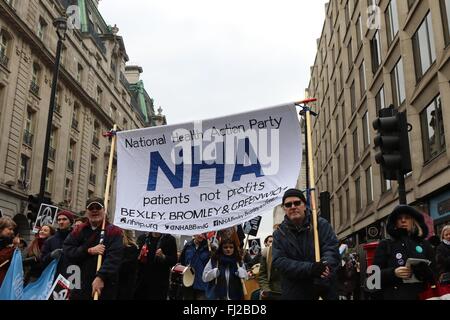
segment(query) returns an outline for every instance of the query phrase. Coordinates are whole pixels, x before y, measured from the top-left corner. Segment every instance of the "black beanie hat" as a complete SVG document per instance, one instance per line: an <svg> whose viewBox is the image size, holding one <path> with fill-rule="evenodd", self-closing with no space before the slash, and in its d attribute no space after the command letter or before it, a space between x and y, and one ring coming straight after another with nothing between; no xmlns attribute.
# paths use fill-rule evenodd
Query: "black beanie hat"
<svg viewBox="0 0 450 320"><path fill-rule="evenodd" d="M302 191L301 191L297 189L292 188L288 190L284 193L282 200L282 203L283 205L286 199L286 198L291 197L296 197L300 198L302 202L306 204L306 199Z"/></svg>

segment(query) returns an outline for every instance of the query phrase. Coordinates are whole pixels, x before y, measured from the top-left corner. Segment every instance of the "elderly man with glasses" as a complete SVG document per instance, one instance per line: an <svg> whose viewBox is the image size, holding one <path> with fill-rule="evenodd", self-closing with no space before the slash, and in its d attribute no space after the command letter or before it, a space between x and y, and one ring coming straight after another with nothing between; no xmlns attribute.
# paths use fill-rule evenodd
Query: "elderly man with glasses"
<svg viewBox="0 0 450 320"><path fill-rule="evenodd" d="M273 266L279 270L282 276L281 282L282 300L314 300L320 297L324 299L337 299L337 294L335 290L335 274L340 261L337 238L330 224L324 219L318 216L318 229L321 258L321 262L315 262L314 238L311 213L307 209L305 197L301 191L296 189L288 189L283 196L282 203L285 214L284 220L274 233L273 250Z"/></svg>
<svg viewBox="0 0 450 320"><path fill-rule="evenodd" d="M104 241L100 245L100 239L103 220L106 214L104 207L104 201L100 198L94 198L88 200L86 204L86 214L88 221L75 227L74 231L65 239L63 247L63 252L71 264L79 266L81 274L81 288L71 293L71 298L75 300L90 300L97 291L101 300L111 300L116 299L118 291L118 280L119 270L123 254L123 238L122 229L106 221L104 236ZM97 265L98 255L103 255L103 263L97 272Z"/></svg>

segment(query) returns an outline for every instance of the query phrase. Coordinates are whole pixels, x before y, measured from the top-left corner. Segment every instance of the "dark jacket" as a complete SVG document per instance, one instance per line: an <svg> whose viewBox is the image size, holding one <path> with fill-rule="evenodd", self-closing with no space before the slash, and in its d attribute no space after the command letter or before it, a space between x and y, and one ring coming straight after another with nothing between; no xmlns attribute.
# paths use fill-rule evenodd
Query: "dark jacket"
<svg viewBox="0 0 450 320"><path fill-rule="evenodd" d="M426 287L427 283L433 281L431 272L434 266L434 255L433 250L428 241L424 240L428 234L428 229L421 214L411 207L405 206L398 206L391 214L388 219L387 228L387 232L392 239L386 239L381 241L376 249L373 264L380 267L381 271L381 297L385 300L419 300L419 293L423 291ZM419 283L405 283L395 275L395 269L406 265L407 258L413 258L426 259L432 262L428 279ZM398 229L395 227L397 218L402 213L407 213L413 217L419 224L423 232L422 236L408 234L405 229Z"/></svg>
<svg viewBox="0 0 450 320"><path fill-rule="evenodd" d="M262 291L266 291L270 293L275 299L275 295L281 295L281 274L279 270L273 266L272 261L272 255L271 250L272 252L273 246L263 249L260 261L260 267L259 271L258 280L261 290Z"/></svg>
<svg viewBox="0 0 450 320"><path fill-rule="evenodd" d="M62 250L64 241L68 236L72 230L58 230L54 235L47 239L44 243L41 254L41 259L44 270L53 259L50 254L55 250L60 249ZM59 260L55 277L58 277L59 273L65 277L67 276L67 267L70 265L68 261L64 256L64 254L60 255Z"/></svg>
<svg viewBox="0 0 450 320"><path fill-rule="evenodd" d="M138 249L134 244L128 247L124 247L124 253L119 273L119 289L118 300L133 300L136 288L137 275L138 265L138 260L137 260L139 253Z"/></svg>
<svg viewBox="0 0 450 320"><path fill-rule="evenodd" d="M317 298L315 292L318 287L325 288L328 290L327 294L322 294L323 298L328 299L334 299L338 296L331 292L334 288L335 274L340 262L340 258L338 248L338 241L336 236L330 225L325 219L318 217L318 227L321 261L326 261L331 270L332 276L329 280L323 281L316 279L312 276L312 267L315 260L314 239L311 215L307 214L304 222L301 227L297 227L285 216L284 220L278 230L274 231L273 254L273 266L281 272L282 280L282 300L309 300Z"/></svg>
<svg viewBox="0 0 450 320"><path fill-rule="evenodd" d="M436 254L437 270L439 275L450 272L450 246L442 242L436 249Z"/></svg>
<svg viewBox="0 0 450 320"><path fill-rule="evenodd" d="M92 299L92 283L97 276L103 280L105 285L100 298L102 300L109 300L116 299L118 290L118 280L119 270L123 254L123 240L122 229L108 223L105 228L105 238L103 243L106 247L101 266L98 272L96 272L98 256L89 254L88 249L99 244L101 228L93 230L89 222L87 222L76 227L63 243L63 252L70 264L78 265L81 270L81 290L74 290L71 296L74 300L88 300Z"/></svg>
<svg viewBox="0 0 450 320"><path fill-rule="evenodd" d="M192 287L197 290L205 291L207 287L207 283L203 282L202 277L204 269L210 258L210 253L208 247L207 241L205 240L200 244L198 248L196 247L194 239L186 244L180 256L180 263L184 266L191 266L194 270L194 283Z"/></svg>
<svg viewBox="0 0 450 320"><path fill-rule="evenodd" d="M166 299L169 287L169 281L170 271L177 261L177 247L175 238L169 234L164 234L157 238L154 237L149 234L144 234L139 237L137 241L140 253L144 245L146 245L148 250L147 258L138 261L138 273L137 288L135 296L136 299L147 300L155 300ZM163 258L157 257L155 254L157 249L161 249L166 257Z"/></svg>
<svg viewBox="0 0 450 320"><path fill-rule="evenodd" d="M10 239L0 238L0 265L9 260L9 262L8 262L0 268L0 287L5 277L13 256L15 248L11 246L12 242L12 239Z"/></svg>

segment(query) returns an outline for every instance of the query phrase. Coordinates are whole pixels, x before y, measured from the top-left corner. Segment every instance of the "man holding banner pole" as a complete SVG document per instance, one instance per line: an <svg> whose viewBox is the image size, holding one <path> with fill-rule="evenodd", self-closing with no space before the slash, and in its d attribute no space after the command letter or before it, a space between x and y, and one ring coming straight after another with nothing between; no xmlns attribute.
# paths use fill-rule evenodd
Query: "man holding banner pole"
<svg viewBox="0 0 450 320"><path fill-rule="evenodd" d="M338 299L333 285L336 271L340 261L337 238L329 223L324 218L318 217L318 237L321 255L321 261L315 261L314 236L312 228L312 218L311 213L307 211L305 197L301 191L296 189L289 189L284 193L282 204L286 215L278 230L274 231L273 252L273 266L280 270L282 277L282 300L310 300L317 299L317 289L321 289L320 295L324 299Z"/></svg>
<svg viewBox="0 0 450 320"><path fill-rule="evenodd" d="M104 200L100 198L92 198L87 201L86 206L86 213L88 218L88 222L77 226L71 234L65 239L63 247L63 252L71 264L79 265L81 274L81 289L74 291L72 296L74 300L90 300L97 293L102 300L111 300L116 298L118 290L117 284L119 271L123 253L123 239L122 230L106 221L104 231L102 229L103 220L107 218L104 206ZM99 254L104 257L100 268L97 272L97 262ZM101 237L104 237L104 241L100 243Z"/></svg>

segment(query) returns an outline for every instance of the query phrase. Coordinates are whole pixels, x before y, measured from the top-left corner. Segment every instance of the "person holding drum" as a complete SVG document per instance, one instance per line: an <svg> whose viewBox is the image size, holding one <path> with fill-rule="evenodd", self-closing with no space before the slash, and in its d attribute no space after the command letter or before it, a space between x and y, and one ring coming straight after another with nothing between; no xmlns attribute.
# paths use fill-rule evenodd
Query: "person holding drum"
<svg viewBox="0 0 450 320"><path fill-rule="evenodd" d="M242 256L239 251L239 245L230 238L222 240L217 251L213 255L206 266L203 273L203 281L208 283L207 296L208 300L242 300L244 297L242 279L246 280L248 277L246 269L242 261Z"/></svg>
<svg viewBox="0 0 450 320"><path fill-rule="evenodd" d="M192 270L194 274L194 284L190 287L183 286L183 300L206 300L206 294L207 284L202 279L204 269L210 258L210 254L207 241L205 235L199 234L194 236L192 241L188 242L184 247L179 260L179 263L184 266L189 266Z"/></svg>

